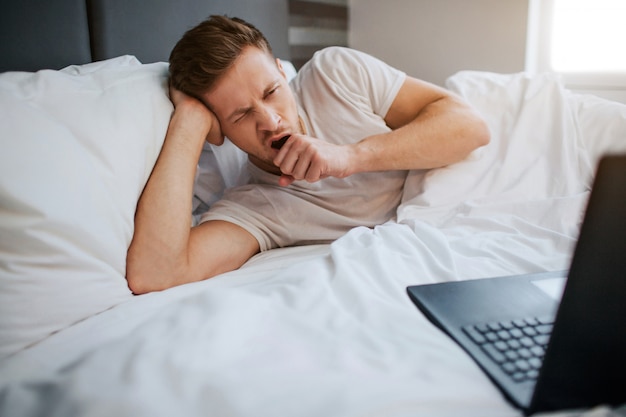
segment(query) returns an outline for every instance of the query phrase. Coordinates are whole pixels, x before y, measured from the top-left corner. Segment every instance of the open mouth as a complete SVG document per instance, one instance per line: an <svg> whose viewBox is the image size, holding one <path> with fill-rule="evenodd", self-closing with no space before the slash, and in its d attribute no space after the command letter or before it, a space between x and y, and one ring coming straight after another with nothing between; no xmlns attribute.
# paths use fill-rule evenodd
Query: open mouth
<svg viewBox="0 0 626 417"><path fill-rule="evenodd" d="M272 148L280 150L282 147L290 137L290 135L286 135L281 138L280 139L273 142L272 142L271 146Z"/></svg>

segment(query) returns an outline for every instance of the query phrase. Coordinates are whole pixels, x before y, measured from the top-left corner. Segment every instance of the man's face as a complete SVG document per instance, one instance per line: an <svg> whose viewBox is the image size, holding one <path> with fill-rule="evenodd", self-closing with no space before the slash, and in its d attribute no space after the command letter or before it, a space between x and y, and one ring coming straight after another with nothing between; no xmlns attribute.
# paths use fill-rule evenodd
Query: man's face
<svg viewBox="0 0 626 417"><path fill-rule="evenodd" d="M300 126L296 103L281 65L267 53L255 47L246 47L233 65L217 82L214 88L202 97L205 102L214 112L220 123L222 134L229 138L233 143L249 155L251 161L261 168L274 173L280 172L272 162L279 150L271 147L272 142L292 133L302 133Z"/></svg>

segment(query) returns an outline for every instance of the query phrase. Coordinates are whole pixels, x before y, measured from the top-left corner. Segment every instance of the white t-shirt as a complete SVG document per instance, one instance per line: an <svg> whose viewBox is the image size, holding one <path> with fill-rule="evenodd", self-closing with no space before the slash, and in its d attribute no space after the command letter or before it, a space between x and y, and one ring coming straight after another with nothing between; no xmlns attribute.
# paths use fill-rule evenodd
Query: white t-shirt
<svg viewBox="0 0 626 417"><path fill-rule="evenodd" d="M389 171L356 174L343 179L329 178L313 183L296 181L286 188L278 185L278 176L264 171L248 162L251 180L249 184L231 189L201 217L201 221L222 220L239 225L256 237L262 251L278 247L327 242L333 241L352 228L358 226L374 227L393 218L401 197L407 171ZM366 54L348 48L332 47L318 52L299 72L297 76L290 84L296 98L299 114L305 124L308 135L337 144L355 143L368 136L389 131L384 118L404 81L406 74Z"/></svg>

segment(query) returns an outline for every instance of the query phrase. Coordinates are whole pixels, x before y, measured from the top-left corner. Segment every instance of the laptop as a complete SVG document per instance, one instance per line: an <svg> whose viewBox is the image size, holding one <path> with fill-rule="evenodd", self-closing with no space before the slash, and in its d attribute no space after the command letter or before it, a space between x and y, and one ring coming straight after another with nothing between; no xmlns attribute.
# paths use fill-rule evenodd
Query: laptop
<svg viewBox="0 0 626 417"><path fill-rule="evenodd" d="M587 408L602 405L616 406L626 403L626 155L609 155L600 160L578 240L569 271L543 273L411 286L406 289L410 298L425 315L464 348L512 403L527 415L537 412Z"/></svg>

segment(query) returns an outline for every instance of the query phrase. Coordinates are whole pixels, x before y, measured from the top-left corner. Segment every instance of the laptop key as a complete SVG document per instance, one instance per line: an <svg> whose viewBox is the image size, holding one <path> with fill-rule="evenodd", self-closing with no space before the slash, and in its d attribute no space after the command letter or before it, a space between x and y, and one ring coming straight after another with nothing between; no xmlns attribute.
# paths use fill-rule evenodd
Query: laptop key
<svg viewBox="0 0 626 417"><path fill-rule="evenodd" d="M543 361L535 357L532 358L528 359L528 362L532 369L538 370L541 366Z"/></svg>
<svg viewBox="0 0 626 417"><path fill-rule="evenodd" d="M554 322L554 318L552 317L538 317L537 319L540 324L553 324Z"/></svg>
<svg viewBox="0 0 626 417"><path fill-rule="evenodd" d="M497 332L498 337L502 340L507 340L511 338L511 337L510 333L506 330L505 331L504 329Z"/></svg>
<svg viewBox="0 0 626 417"><path fill-rule="evenodd" d="M479 324L474 327L480 332L483 333L489 332L489 329L486 324Z"/></svg>
<svg viewBox="0 0 626 417"><path fill-rule="evenodd" d="M520 342L516 339L511 339L507 341L507 346L508 344L509 348L516 350L520 348L521 348L521 346Z"/></svg>
<svg viewBox="0 0 626 417"><path fill-rule="evenodd" d="M533 340L539 345L546 346L548 343L549 339L549 335L542 334L534 337Z"/></svg>
<svg viewBox="0 0 626 417"><path fill-rule="evenodd" d="M487 324L487 327L492 331L496 332L502 329L501 325L497 322L491 322Z"/></svg>
<svg viewBox="0 0 626 417"><path fill-rule="evenodd" d="M492 344L483 344L481 346L486 353L491 357L491 359L498 363L502 363L506 361L506 359L504 355Z"/></svg>
<svg viewBox="0 0 626 417"><path fill-rule="evenodd" d="M524 327L522 330L523 333L528 336L536 336L537 334L537 330L536 332L535 328L528 326L530 327Z"/></svg>
<svg viewBox="0 0 626 417"><path fill-rule="evenodd" d="M524 337L520 339L519 338L520 343L524 346L527 347L531 347L535 345L535 341L529 337Z"/></svg>
<svg viewBox="0 0 626 417"><path fill-rule="evenodd" d="M486 343L486 338L474 327L476 326L467 326L463 327L464 332L475 342L475 343L480 344Z"/></svg>
<svg viewBox="0 0 626 417"><path fill-rule="evenodd" d="M527 323L527 324L531 326L535 326L539 324L538 318L530 317L523 320Z"/></svg>
<svg viewBox="0 0 626 417"><path fill-rule="evenodd" d="M550 324L544 324L537 326L535 329L538 333L543 334L551 334L553 326Z"/></svg>
<svg viewBox="0 0 626 417"><path fill-rule="evenodd" d="M489 333L484 334L485 338L490 342L495 342L499 339L496 333L492 332L487 332Z"/></svg>
<svg viewBox="0 0 626 417"><path fill-rule="evenodd" d="M505 351L509 350L509 347L507 343L501 340L496 342L495 341L494 346L500 351Z"/></svg>
<svg viewBox="0 0 626 417"><path fill-rule="evenodd" d="M534 356L533 355L531 351L527 348L522 348L517 351L520 357L527 359L528 359Z"/></svg>
<svg viewBox="0 0 626 417"><path fill-rule="evenodd" d="M536 357L542 358L545 354L545 349L541 346L534 346L530 348L530 350L533 354Z"/></svg>
<svg viewBox="0 0 626 417"><path fill-rule="evenodd" d="M527 371L531 369L531 367L527 360L523 359L518 359L515 363L515 364L519 370L523 371Z"/></svg>
<svg viewBox="0 0 626 417"><path fill-rule="evenodd" d="M538 370L534 369L527 371L526 375L528 379L536 380L538 378L539 374Z"/></svg>
<svg viewBox="0 0 626 417"><path fill-rule="evenodd" d="M526 373L522 372L517 372L513 374L512 377L516 382L521 382L525 380L526 378Z"/></svg>
<svg viewBox="0 0 626 417"><path fill-rule="evenodd" d="M510 360L513 361L519 359L519 355L516 350L509 350L505 352L504 353L505 357Z"/></svg>
<svg viewBox="0 0 626 417"><path fill-rule="evenodd" d="M508 374L512 374L517 371L517 368L514 363L510 362L505 362L507 363L502 364L502 369L504 369Z"/></svg>
<svg viewBox="0 0 626 417"><path fill-rule="evenodd" d="M500 323L502 328L508 330L509 330L515 327L512 321L510 321L506 320L508 321L503 321Z"/></svg>
<svg viewBox="0 0 626 417"><path fill-rule="evenodd" d="M524 327L528 324L522 319L516 319L512 321L515 326L518 327Z"/></svg>

